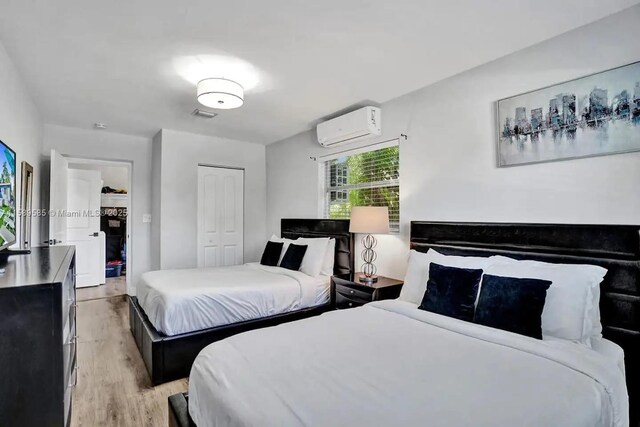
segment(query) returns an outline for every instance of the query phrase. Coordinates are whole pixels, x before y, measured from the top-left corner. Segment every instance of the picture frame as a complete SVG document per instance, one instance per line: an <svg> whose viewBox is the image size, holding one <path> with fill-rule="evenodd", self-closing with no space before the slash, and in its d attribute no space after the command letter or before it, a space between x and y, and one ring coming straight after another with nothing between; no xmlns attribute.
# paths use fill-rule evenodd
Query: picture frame
<svg viewBox="0 0 640 427"><path fill-rule="evenodd" d="M25 161L21 161L21 188L20 211L20 237L19 244L21 249L27 250L31 248L31 216L32 204L33 182L33 167Z"/></svg>
<svg viewBox="0 0 640 427"><path fill-rule="evenodd" d="M640 61L498 100L496 104L497 162L498 167L507 167L625 153L640 151Z"/></svg>

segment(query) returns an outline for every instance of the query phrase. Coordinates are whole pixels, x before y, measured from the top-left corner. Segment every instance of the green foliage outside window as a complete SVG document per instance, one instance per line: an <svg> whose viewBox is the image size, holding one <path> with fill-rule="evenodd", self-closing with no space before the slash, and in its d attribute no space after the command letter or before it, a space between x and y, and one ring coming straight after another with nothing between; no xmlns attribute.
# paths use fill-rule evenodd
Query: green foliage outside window
<svg viewBox="0 0 640 427"><path fill-rule="evenodd" d="M349 218L351 206L385 206L389 207L390 225L392 230L398 230L399 222L399 147L395 146L377 150L353 155L328 162L327 167L328 176L327 181L329 194L328 201L328 218ZM347 177L345 188L341 190L342 185L336 179L336 175L343 176L345 168ZM340 192L348 194L346 198L337 196Z"/></svg>

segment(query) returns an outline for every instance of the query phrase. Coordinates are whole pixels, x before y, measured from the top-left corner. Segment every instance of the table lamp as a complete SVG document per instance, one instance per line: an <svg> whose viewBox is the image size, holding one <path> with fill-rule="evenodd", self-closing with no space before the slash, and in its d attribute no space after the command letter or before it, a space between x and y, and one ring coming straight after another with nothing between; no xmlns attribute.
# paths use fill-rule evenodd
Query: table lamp
<svg viewBox="0 0 640 427"><path fill-rule="evenodd" d="M353 207L351 211L350 224L349 232L353 233L366 234L362 239L363 248L362 255L363 262L362 269L362 274L359 278L360 281L366 283L372 283L377 281L375 261L378 256L374 250L376 246L377 242L373 234L389 234L389 216L387 207L379 207L363 206L361 207Z"/></svg>

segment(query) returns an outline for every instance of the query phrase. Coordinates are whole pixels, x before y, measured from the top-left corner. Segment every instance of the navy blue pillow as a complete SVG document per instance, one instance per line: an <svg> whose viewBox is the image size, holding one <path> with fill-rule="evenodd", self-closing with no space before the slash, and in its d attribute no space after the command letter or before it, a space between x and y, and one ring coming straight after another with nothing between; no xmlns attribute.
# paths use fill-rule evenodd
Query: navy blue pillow
<svg viewBox="0 0 640 427"><path fill-rule="evenodd" d="M307 249L307 245L299 245L291 243L288 248L279 266L291 270L299 270L303 259Z"/></svg>
<svg viewBox="0 0 640 427"><path fill-rule="evenodd" d="M516 278L485 275L483 279L480 294L473 321L475 323L524 335L542 340L541 316L546 298L547 290L552 282L538 279Z"/></svg>
<svg viewBox="0 0 640 427"><path fill-rule="evenodd" d="M266 245L261 259L260 264L270 266L277 266L283 247L284 243L280 242L268 241Z"/></svg>
<svg viewBox="0 0 640 427"><path fill-rule="evenodd" d="M474 307L478 292L479 283L483 273L482 269L468 269L444 266L435 263L431 263L429 269L429 279L427 283L427 289L425 293L421 304L420 309L467 321L472 321L474 314Z"/></svg>

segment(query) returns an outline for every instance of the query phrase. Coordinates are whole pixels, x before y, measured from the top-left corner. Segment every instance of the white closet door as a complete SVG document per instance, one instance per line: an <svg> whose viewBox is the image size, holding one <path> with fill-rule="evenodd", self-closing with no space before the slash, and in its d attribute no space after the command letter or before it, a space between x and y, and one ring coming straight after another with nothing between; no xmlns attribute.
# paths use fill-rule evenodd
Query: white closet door
<svg viewBox="0 0 640 427"><path fill-rule="evenodd" d="M243 235L244 179L244 170L203 166L198 166L197 258L197 267L213 267L243 264Z"/></svg>

